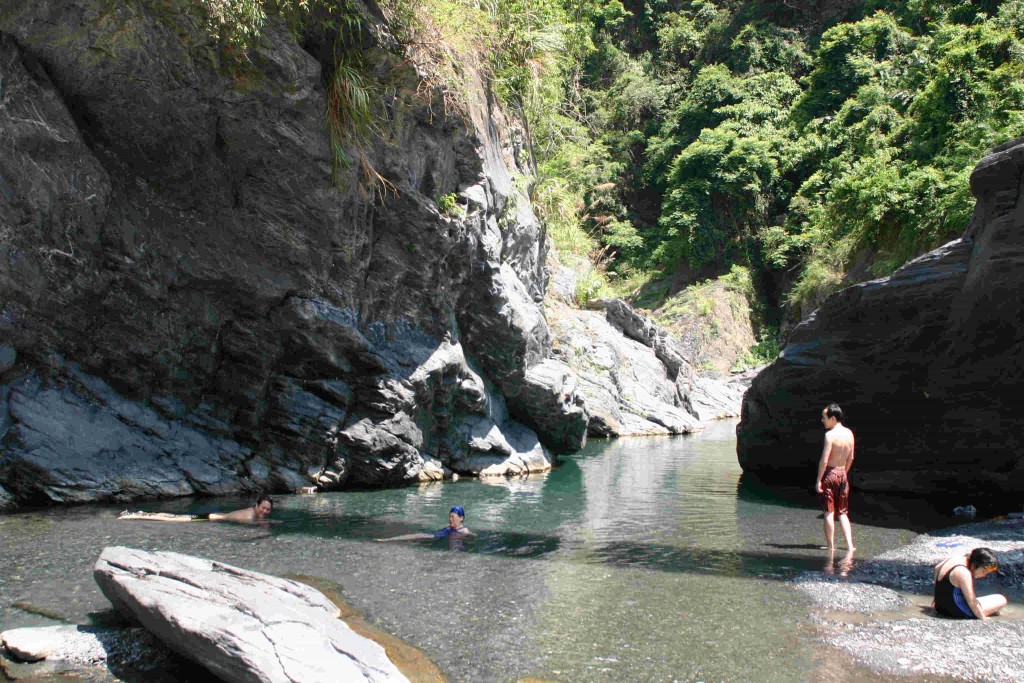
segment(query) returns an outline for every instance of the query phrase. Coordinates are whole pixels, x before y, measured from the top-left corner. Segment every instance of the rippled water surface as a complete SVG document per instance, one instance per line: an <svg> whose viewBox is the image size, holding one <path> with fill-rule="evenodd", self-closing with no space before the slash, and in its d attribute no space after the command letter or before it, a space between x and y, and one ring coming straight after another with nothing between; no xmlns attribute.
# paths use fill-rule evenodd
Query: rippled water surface
<svg viewBox="0 0 1024 683"><path fill-rule="evenodd" d="M799 571L826 569L826 557L820 549L821 522L811 493L789 493L788 499L741 481L735 454L734 423L725 421L696 436L595 442L545 476L487 482L468 480L381 491L279 497L273 526L117 521L114 507L92 506L0 516L0 628L55 623L36 611L84 624L110 607L92 580L91 568L103 547L117 545L190 553L278 575L313 575L339 584L345 598L376 624L426 651L455 681L512 681L527 677L569 681L833 681L841 667L843 680L874 680L869 672L861 671L817 643L805 599L784 582ZM859 559L909 541L915 533L884 522L874 526L859 519L856 493L851 506ZM373 538L441 528L453 504L467 508L466 524L479 536L466 540L375 543ZM238 499L158 502L144 508L196 513L241 506Z"/></svg>

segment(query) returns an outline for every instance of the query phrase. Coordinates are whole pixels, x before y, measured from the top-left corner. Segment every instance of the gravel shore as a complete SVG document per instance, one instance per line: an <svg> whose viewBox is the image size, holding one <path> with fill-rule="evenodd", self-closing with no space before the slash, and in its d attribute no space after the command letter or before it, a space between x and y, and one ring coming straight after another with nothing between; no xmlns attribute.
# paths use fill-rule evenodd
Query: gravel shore
<svg viewBox="0 0 1024 683"><path fill-rule="evenodd" d="M935 675L964 680L993 682L1024 681L1024 521L1018 519L978 522L920 536L907 545L866 560L854 557L843 560L842 551L837 552L835 573L806 572L794 579L794 586L811 597L815 605L814 617L822 624L823 640L850 653L864 664L884 675ZM979 594L1002 593L1010 600L1008 607L989 621L943 619L931 608L934 565L949 555L967 552L981 545L995 550L1001 562L1001 572L975 584Z"/></svg>

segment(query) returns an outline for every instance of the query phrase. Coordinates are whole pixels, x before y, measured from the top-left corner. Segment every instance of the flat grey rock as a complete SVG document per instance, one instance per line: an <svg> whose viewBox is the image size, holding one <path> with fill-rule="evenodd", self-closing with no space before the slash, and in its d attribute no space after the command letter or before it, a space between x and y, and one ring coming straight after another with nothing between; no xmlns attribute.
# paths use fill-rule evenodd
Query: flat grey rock
<svg viewBox="0 0 1024 683"><path fill-rule="evenodd" d="M97 582L118 611L138 621L171 649L205 667L222 681L274 683L346 681L377 683L407 681L386 655L382 646L353 632L339 617L339 609L321 593L302 584L203 559L169 552L149 552L121 547L108 547L103 551L93 571Z"/></svg>

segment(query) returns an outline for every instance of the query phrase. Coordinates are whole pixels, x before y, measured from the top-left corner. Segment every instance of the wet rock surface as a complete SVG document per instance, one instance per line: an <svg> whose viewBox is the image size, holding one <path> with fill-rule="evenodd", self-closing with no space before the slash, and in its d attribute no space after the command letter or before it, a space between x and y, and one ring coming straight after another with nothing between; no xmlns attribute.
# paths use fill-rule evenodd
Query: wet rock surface
<svg viewBox="0 0 1024 683"><path fill-rule="evenodd" d="M825 642L845 650L879 673L890 675L931 674L972 681L1000 681L1024 680L1024 661L1020 656L1024 640L1024 521L1011 520L979 523L919 536L913 543L881 554L860 564L839 562L839 575L804 574L796 578L793 585L813 599ZM1010 603L999 615L987 621L945 619L937 615L931 605L934 564L954 554L965 554L976 547L990 547L1000 559L1000 574L975 583L978 594L1003 593ZM859 613L866 616L851 620L842 613Z"/></svg>
<svg viewBox="0 0 1024 683"><path fill-rule="evenodd" d="M813 469L821 441L818 411L833 400L842 406L863 454L851 474L851 485L862 490L926 494L944 490L979 500L983 497L1018 503L1024 492L1024 460L1020 456L1020 436L1024 423L1017 405L1024 367L1020 360L1024 342L1024 304L1021 300L1024 235L1024 137L999 146L979 163L970 179L976 201L975 213L963 237L915 259L889 277L849 287L828 298L810 317L794 329L779 359L758 375L744 399L737 448L741 467L768 482L784 482Z"/></svg>

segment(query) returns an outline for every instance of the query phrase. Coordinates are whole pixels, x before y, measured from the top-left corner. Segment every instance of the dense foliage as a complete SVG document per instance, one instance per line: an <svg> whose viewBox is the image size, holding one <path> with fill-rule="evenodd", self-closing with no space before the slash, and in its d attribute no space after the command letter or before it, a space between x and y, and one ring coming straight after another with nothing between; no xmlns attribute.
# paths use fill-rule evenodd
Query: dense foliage
<svg viewBox="0 0 1024 683"><path fill-rule="evenodd" d="M591 16L591 46L573 80L565 82L565 102L586 133L542 149L543 180L580 195L578 216L609 276L632 283L681 269L696 279L728 272L732 264L750 265L765 290L806 308L846 282L889 273L910 258L962 233L974 204L967 183L969 173L991 146L1024 133L1024 2L870 1L840 17L812 7L796 12L794 3L636 0L621 8Z"/></svg>
<svg viewBox="0 0 1024 683"><path fill-rule="evenodd" d="M888 273L912 257L962 233L973 206L966 179L990 146L1024 133L1024 0L931 0L801 3L789 1L679 0L380 0L379 4L410 59L451 93L451 103L459 107L459 81L471 73L490 81L499 97L526 121L538 177L532 197L563 257L588 258L595 266L581 282L581 299L612 290L626 295L653 279L676 272L675 282L702 281L745 265L775 311L787 303L805 309L847 282ZM353 17L345 0L203 0L214 27L232 26L243 41L258 33L269 11L287 16ZM340 113L331 124L339 143L350 143L369 130L371 84L361 81L357 60L339 58L334 90Z"/></svg>

